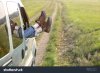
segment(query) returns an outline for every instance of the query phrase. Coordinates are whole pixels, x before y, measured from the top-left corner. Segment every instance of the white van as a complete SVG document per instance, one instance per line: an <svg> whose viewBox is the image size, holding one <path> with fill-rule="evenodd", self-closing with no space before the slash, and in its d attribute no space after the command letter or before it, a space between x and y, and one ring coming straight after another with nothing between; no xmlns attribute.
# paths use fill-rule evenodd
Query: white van
<svg viewBox="0 0 100 73"><path fill-rule="evenodd" d="M22 38L20 38L16 37L13 33L12 35L11 29L11 25L10 20L12 20L18 24L23 29L22 31L23 35L25 34L23 32L24 28L27 28L29 23L28 18L23 5L20 0L0 0L0 66L33 66L33 62L35 61L36 49L36 44L35 37L31 38L26 38L23 36ZM27 27L22 27L25 26Z"/></svg>

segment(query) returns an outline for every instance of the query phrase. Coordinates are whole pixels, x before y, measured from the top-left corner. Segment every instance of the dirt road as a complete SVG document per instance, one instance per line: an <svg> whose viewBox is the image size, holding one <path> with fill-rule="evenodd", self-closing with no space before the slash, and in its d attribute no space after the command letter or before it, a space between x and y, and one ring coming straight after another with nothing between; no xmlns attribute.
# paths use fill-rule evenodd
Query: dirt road
<svg viewBox="0 0 100 73"><path fill-rule="evenodd" d="M42 62L44 54L45 54L47 45L49 40L50 34L51 33L46 33L44 32L41 37L39 41L37 43L37 51L36 58L36 62L35 66L40 66L40 65ZM56 3L54 8L55 8L53 13L52 14L51 19L52 17L52 24L53 24L57 13L58 7L57 3Z"/></svg>

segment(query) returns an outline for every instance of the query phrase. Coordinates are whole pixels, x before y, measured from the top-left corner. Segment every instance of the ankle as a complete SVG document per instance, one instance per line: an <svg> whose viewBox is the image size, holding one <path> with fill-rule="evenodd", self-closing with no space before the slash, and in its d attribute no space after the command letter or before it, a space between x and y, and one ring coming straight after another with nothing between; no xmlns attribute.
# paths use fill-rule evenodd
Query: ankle
<svg viewBox="0 0 100 73"><path fill-rule="evenodd" d="M36 24L32 25L36 30L40 25L38 23L34 23Z"/></svg>

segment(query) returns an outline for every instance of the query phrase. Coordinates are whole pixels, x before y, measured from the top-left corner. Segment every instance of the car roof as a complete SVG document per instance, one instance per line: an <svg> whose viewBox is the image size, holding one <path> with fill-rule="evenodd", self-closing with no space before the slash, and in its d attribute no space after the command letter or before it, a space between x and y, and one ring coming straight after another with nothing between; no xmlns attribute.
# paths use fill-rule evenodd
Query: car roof
<svg viewBox="0 0 100 73"><path fill-rule="evenodd" d="M25 7L24 6L21 1L22 0L0 0L2 2L9 2L7 1L19 3L21 7Z"/></svg>
<svg viewBox="0 0 100 73"><path fill-rule="evenodd" d="M4 4L4 7L6 5L7 2L14 2L14 3L18 3L20 5L20 7L23 7L23 5L22 3L21 0L0 0L0 2L2 2L2 4ZM0 15L1 17L0 17L0 25L3 24L5 22L5 16L1 16L1 14ZM2 10L2 7L0 7L1 9L0 10ZM0 12L2 12L0 11Z"/></svg>

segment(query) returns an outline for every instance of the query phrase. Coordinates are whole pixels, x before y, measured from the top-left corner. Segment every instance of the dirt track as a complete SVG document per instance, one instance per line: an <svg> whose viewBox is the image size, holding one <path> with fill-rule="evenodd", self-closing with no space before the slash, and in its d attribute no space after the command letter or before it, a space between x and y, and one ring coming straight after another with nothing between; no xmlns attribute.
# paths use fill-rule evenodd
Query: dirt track
<svg viewBox="0 0 100 73"><path fill-rule="evenodd" d="M37 51L36 58L36 62L35 66L40 66L41 62L42 64L43 57L46 51L47 43L48 45L49 37L50 33L46 33L44 32L41 37L39 41L37 43ZM55 6L54 8L55 8L53 13L52 14L51 19L52 17L52 24L53 24L57 13L58 7L57 2Z"/></svg>

